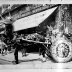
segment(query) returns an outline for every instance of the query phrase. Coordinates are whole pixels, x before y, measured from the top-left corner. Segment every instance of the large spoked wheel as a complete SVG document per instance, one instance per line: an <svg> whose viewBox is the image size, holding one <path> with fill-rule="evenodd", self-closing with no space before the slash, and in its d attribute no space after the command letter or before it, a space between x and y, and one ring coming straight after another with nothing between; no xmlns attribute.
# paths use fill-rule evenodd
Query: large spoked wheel
<svg viewBox="0 0 72 72"><path fill-rule="evenodd" d="M57 62L67 62L71 60L72 58L72 46L71 42L68 41L63 39L60 39L56 41L54 45L52 45L51 50L51 55L53 59Z"/></svg>

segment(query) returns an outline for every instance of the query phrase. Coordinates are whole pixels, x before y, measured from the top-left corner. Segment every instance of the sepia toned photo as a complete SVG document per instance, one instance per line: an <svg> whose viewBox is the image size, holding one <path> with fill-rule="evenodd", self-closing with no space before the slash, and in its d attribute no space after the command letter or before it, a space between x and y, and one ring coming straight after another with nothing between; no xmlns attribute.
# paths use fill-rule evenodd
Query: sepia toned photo
<svg viewBox="0 0 72 72"><path fill-rule="evenodd" d="M0 7L0 69L5 68L3 67L12 69L14 68L21 69L56 69L60 68L65 69L72 69L72 35L72 4L1 4Z"/></svg>

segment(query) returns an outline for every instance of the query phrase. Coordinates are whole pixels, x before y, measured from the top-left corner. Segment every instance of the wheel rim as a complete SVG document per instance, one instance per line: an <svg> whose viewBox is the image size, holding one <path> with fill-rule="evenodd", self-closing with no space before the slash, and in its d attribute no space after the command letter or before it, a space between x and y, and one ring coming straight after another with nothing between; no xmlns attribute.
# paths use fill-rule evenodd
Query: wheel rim
<svg viewBox="0 0 72 72"><path fill-rule="evenodd" d="M63 43L61 43L61 45L60 43L56 49L56 52L57 56L61 58L65 58L68 57L70 50L69 51L69 46L67 44Z"/></svg>

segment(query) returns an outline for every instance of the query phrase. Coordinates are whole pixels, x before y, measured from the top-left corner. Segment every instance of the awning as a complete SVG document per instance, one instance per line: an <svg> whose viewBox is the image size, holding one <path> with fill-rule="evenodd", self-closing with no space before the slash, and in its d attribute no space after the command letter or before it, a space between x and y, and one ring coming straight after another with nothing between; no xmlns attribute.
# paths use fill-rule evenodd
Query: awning
<svg viewBox="0 0 72 72"><path fill-rule="evenodd" d="M14 31L18 31L24 29L35 27L39 25L41 23L53 13L57 8L58 7L54 7L54 8L49 9L41 12L39 13L34 14L27 17L16 20L13 24L14 28Z"/></svg>

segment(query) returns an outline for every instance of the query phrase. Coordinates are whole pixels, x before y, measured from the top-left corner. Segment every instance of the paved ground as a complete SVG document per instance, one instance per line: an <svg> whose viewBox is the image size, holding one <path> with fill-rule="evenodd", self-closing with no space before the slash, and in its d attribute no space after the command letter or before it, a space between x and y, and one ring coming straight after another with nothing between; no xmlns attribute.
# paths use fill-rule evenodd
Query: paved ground
<svg viewBox="0 0 72 72"><path fill-rule="evenodd" d="M40 57L37 53L28 53L26 57L22 57L22 55L19 51L19 61L20 63L16 65L15 65L11 62L14 61L14 55L15 54L11 53L7 55L3 56L0 54L0 69L40 69L38 68L42 69L46 69L44 68L49 69L62 69L60 68L70 69L68 68L72 69L72 62L64 63L55 63L53 62L48 58L46 62L42 62L41 58L42 59L41 55Z"/></svg>

